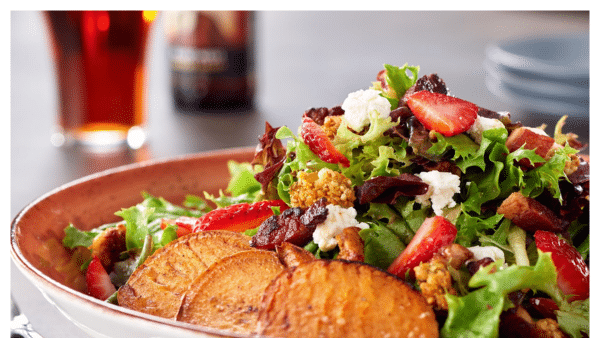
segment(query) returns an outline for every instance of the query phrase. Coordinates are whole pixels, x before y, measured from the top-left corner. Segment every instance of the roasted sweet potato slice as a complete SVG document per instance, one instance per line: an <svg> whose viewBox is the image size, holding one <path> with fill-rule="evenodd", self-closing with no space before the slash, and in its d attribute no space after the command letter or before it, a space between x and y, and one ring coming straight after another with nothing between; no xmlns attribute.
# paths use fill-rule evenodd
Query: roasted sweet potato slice
<svg viewBox="0 0 600 338"><path fill-rule="evenodd" d="M402 281L388 273L363 263L338 260L314 260L283 271L267 288L259 309L257 333L268 336L279 337L300 337L305 338L322 337L438 337L438 326L433 311L420 294Z"/></svg>
<svg viewBox="0 0 600 338"><path fill-rule="evenodd" d="M191 234L181 237L158 250L145 261L132 275L126 284L118 290L118 305L142 312L166 318L175 318L179 309L183 295L192 281L214 263L223 258L241 251L257 250L249 246L250 237L239 233L227 231L206 231Z"/></svg>
<svg viewBox="0 0 600 338"><path fill-rule="evenodd" d="M250 333L255 331L259 305L265 288L284 268L275 252L269 251L256 250L240 252L222 259L211 266L191 283L185 295L177 317L178 321L241 333Z"/></svg>

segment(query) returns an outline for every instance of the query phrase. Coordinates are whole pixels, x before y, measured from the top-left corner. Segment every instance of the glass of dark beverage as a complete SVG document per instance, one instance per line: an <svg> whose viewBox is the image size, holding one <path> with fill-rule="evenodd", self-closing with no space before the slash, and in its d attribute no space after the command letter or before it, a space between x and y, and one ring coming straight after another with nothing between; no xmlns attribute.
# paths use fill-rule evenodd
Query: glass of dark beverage
<svg viewBox="0 0 600 338"><path fill-rule="evenodd" d="M94 146L113 146L125 144L134 149L142 146L146 139L145 125L146 113L146 94L147 86L146 53L149 31L158 13L154 11L46 11L45 16L49 31L57 78L59 110L57 128L52 137L52 143L57 146L76 143Z"/></svg>

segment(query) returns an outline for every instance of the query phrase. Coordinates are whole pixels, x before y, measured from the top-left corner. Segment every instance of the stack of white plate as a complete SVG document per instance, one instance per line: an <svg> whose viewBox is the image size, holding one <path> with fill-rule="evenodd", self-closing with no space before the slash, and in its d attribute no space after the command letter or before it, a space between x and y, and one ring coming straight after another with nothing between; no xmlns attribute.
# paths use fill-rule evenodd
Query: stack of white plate
<svg viewBox="0 0 600 338"><path fill-rule="evenodd" d="M489 90L504 101L512 104L521 110L577 117L589 117L589 34L554 37L539 37L517 40L505 41L488 46L484 66L486 70L486 84Z"/></svg>

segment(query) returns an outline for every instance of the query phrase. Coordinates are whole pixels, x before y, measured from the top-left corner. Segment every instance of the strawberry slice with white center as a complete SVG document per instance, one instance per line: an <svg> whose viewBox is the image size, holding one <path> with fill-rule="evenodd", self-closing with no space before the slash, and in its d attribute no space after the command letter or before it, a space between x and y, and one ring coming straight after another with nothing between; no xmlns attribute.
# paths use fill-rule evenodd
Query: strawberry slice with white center
<svg viewBox="0 0 600 338"><path fill-rule="evenodd" d="M281 212L290 207L284 201L280 200L268 200L266 201L255 202L251 204L245 203L236 204L213 210L200 217L197 222L193 227L193 232L212 230L227 230L241 232L258 227L264 221L268 218L274 215L272 208L277 206Z"/></svg>
<svg viewBox="0 0 600 338"><path fill-rule="evenodd" d="M89 295L96 298L104 301L109 298L112 294L116 292L115 286L113 285L107 272L103 266L100 260L97 256L93 256L93 258L86 271L86 283Z"/></svg>
<svg viewBox="0 0 600 338"><path fill-rule="evenodd" d="M336 164L338 163L345 167L349 167L351 162L338 150L335 147L322 128L309 117L304 117L301 130L301 136L304 142L310 149L314 153L322 160L328 163Z"/></svg>
<svg viewBox="0 0 600 338"><path fill-rule="evenodd" d="M477 105L461 99L438 93L431 92L424 90L411 95L406 102L416 118L429 130L435 131L447 137L454 136L466 131L474 124L479 109Z"/></svg>
<svg viewBox="0 0 600 338"><path fill-rule="evenodd" d="M537 248L542 251L551 253L551 257L557 271L557 282L558 286L565 295L572 295L568 301L579 300L584 300L589 298L590 286L590 273L589 268L579 252L565 240L558 237L555 233L539 230L534 233L534 237Z"/></svg>
<svg viewBox="0 0 600 338"><path fill-rule="evenodd" d="M395 260L388 268L388 272L404 279L406 274L421 263L429 260L444 246L450 244L455 240L457 233L457 229L452 223L442 216L437 216L425 219L406 248Z"/></svg>

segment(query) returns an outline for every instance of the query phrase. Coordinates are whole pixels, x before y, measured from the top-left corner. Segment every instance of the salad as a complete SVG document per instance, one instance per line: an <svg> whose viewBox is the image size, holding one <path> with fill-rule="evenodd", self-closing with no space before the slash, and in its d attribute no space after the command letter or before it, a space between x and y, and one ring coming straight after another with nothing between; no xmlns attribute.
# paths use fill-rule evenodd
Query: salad
<svg viewBox="0 0 600 338"><path fill-rule="evenodd" d="M585 147L574 134L562 132L567 116L560 119L551 137L542 127L528 127L512 120L508 112L494 112L452 95L446 83L437 74L419 75L419 66L395 66L386 64L369 87L349 94L339 107L309 109L301 115L302 125L296 133L286 126L266 126L251 163L229 162L230 183L219 195L187 196L182 207L143 192L143 203L116 212L123 220L85 233L72 225L66 228L63 244L71 249L88 248L91 257L84 265L90 295L117 304L119 290L148 257L175 240L203 231L224 230L247 234L252 248L274 251L286 242L302 248L318 260L355 260L389 273L412 287L433 310L441 337L588 337L589 328L589 164L579 152Z"/></svg>

